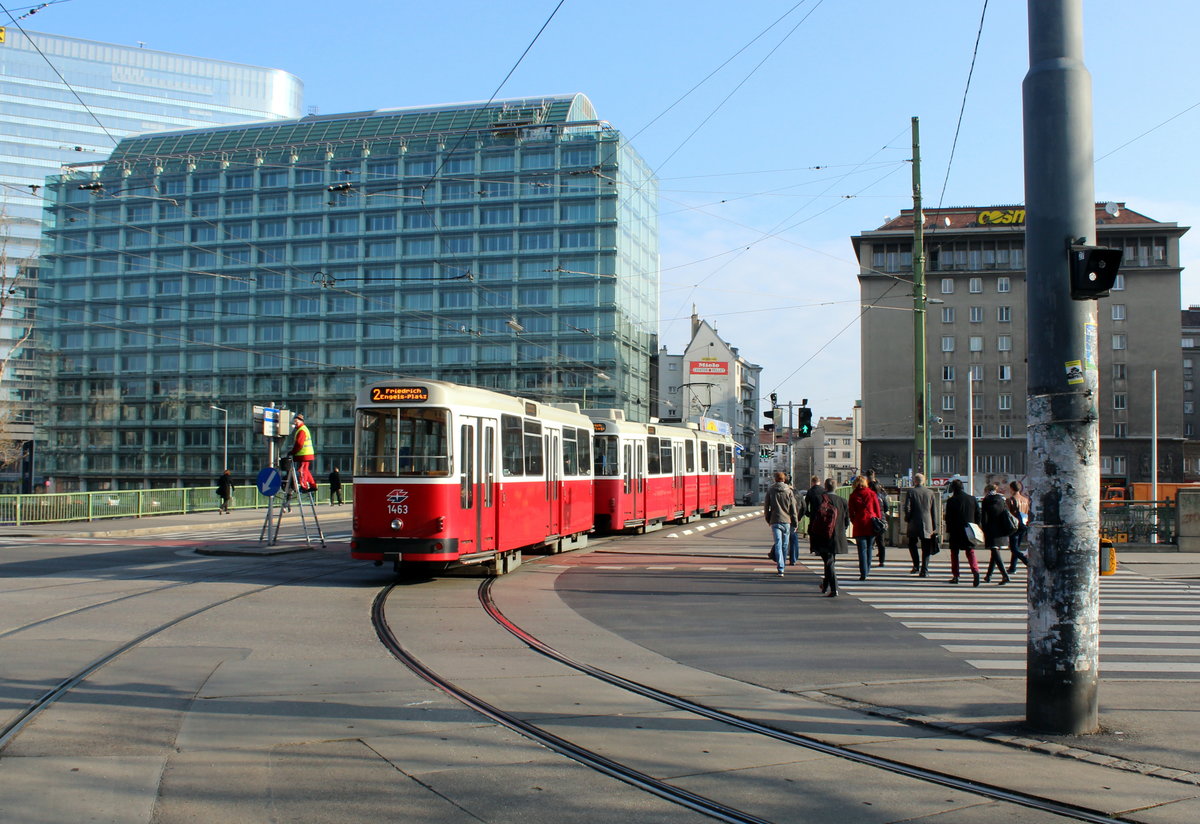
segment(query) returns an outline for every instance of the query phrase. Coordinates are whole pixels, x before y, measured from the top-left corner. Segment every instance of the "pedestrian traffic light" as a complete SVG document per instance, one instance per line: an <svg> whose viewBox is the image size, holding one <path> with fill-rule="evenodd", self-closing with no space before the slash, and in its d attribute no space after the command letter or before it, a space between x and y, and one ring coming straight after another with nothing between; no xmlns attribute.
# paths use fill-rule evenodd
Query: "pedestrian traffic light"
<svg viewBox="0 0 1200 824"><path fill-rule="evenodd" d="M807 407L800 407L798 411L799 415L799 422L797 432L797 438L806 438L811 436L812 432L812 410Z"/></svg>
<svg viewBox="0 0 1200 824"><path fill-rule="evenodd" d="M1071 298L1078 300L1096 299L1107 296L1115 281L1123 254L1122 249L1082 245L1071 245L1069 255L1071 286Z"/></svg>

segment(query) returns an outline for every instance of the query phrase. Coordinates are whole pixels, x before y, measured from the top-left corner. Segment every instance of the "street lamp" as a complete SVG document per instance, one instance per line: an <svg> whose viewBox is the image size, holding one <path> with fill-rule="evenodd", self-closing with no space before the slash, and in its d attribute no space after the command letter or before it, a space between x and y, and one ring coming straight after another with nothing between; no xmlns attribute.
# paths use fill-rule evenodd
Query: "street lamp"
<svg viewBox="0 0 1200 824"><path fill-rule="evenodd" d="M209 408L221 412L224 416L224 430L223 453L223 463L221 469L223 471L229 468L228 463L228 410L211 404Z"/></svg>

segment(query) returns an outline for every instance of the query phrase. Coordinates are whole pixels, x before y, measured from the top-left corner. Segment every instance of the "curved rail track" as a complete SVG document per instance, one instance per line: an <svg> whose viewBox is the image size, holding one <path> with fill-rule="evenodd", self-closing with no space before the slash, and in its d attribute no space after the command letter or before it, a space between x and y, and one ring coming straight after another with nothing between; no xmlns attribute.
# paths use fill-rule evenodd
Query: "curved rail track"
<svg viewBox="0 0 1200 824"><path fill-rule="evenodd" d="M923 782L964 792L990 801L1032 809L1071 820L1109 824L1131 820L1102 812L857 751L720 710L575 660L550 646L506 617L496 605L491 590L493 579L487 579L479 587L478 598L488 616L534 651L590 677L677 710L687 712L741 731ZM540 728L468 692L427 667L401 644L386 620L385 609L388 596L396 588L394 584L382 589L372 605L371 616L377 635L392 655L425 681L492 720L567 757L656 796L725 822L763 822L762 818L674 786Z"/></svg>

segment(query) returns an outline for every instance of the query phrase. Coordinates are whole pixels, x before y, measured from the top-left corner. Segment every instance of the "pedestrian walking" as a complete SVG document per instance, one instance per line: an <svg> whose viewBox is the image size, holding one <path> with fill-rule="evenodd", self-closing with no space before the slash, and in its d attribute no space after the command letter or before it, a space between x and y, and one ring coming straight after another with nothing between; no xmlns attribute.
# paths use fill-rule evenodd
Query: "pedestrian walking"
<svg viewBox="0 0 1200 824"><path fill-rule="evenodd" d="M771 527L773 538L771 557L776 563L779 577L784 575L784 562L790 536L790 532L799 521L799 506L792 489L786 482L786 473L777 470L774 474L774 482L767 490L764 509L764 517Z"/></svg>
<svg viewBox="0 0 1200 824"><path fill-rule="evenodd" d="M882 568L885 564L885 556L886 536L888 524L890 501L884 486L878 482L875 468L867 470L868 487L878 496L881 513L882 528L875 534L875 545L878 556L877 560L878 566Z"/></svg>
<svg viewBox="0 0 1200 824"><path fill-rule="evenodd" d="M1000 554L1001 546L1007 544L1006 540L1013 532L1006 500L999 492L995 484L988 483L985 488L985 492L981 505L980 524L984 533L986 545L990 553L988 568L984 581L989 583L994 569L998 569L1001 576L1000 585L1008 584L1010 578Z"/></svg>
<svg viewBox="0 0 1200 824"><path fill-rule="evenodd" d="M1007 500L1008 510L1018 519L1018 525L1016 529L1009 537L1010 561L1008 570L1011 575L1015 573L1018 560L1028 568L1028 555L1022 548L1028 531L1028 526L1031 508L1030 497L1023 492L1023 484L1019 481L1010 481L1010 494Z"/></svg>
<svg viewBox="0 0 1200 824"><path fill-rule="evenodd" d="M853 536L857 548L860 580L866 580L871 567L872 549L877 533L876 524L881 517L878 495L869 487L868 478L860 475L853 480L853 487L848 502L848 512Z"/></svg>
<svg viewBox="0 0 1200 824"><path fill-rule="evenodd" d="M338 506L343 505L342 484L339 469L336 465L329 474L327 479L329 488L330 502L330 506L334 505L335 497Z"/></svg>
<svg viewBox="0 0 1200 824"><path fill-rule="evenodd" d="M850 525L849 510L845 500L833 492L835 486L832 479L827 479L822 487L821 499L812 518L810 534L812 538L814 551L823 559L823 577L819 589L829 597L836 597L838 593L837 579L835 566L836 556L848 550L846 530Z"/></svg>
<svg viewBox="0 0 1200 824"><path fill-rule="evenodd" d="M921 577L927 577L930 556L938 551L938 538L939 504L936 494L925 485L925 476L917 472L913 477L913 486L907 492L903 508L912 566L909 574L917 574Z"/></svg>
<svg viewBox="0 0 1200 824"><path fill-rule="evenodd" d="M789 566L793 566L799 561L799 538L801 525L804 514L804 506L801 498L797 493L792 483L792 479L790 475L786 475L786 483L792 488L794 497L796 497L799 517L790 530L789 534L788 549L787 553Z"/></svg>
<svg viewBox="0 0 1200 824"><path fill-rule="evenodd" d="M801 514L807 518L807 532L810 542L810 553L818 554L818 541L814 536L815 518L816 510L820 503L825 492L824 487L819 477L814 475L810 479L810 486L805 493L801 506Z"/></svg>
<svg viewBox="0 0 1200 824"><path fill-rule="evenodd" d="M228 514L231 510L232 501L234 492L234 486L230 471L229 469L225 469L222 475L218 477L216 485L216 492L221 501L219 509L221 514Z"/></svg>
<svg viewBox="0 0 1200 824"><path fill-rule="evenodd" d="M956 478L950 484L951 494L944 507L945 530L951 555L951 584L959 584L959 552L965 552L967 561L973 576L973 586L978 587L980 583L980 573L974 545L968 537L968 524L977 524L979 516L977 503L974 497L966 492L960 479Z"/></svg>

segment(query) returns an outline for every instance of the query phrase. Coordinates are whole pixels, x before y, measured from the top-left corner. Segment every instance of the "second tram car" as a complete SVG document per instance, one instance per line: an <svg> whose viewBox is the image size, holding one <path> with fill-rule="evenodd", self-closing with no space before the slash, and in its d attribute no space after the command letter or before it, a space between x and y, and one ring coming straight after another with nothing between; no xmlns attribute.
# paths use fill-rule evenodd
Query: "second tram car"
<svg viewBox="0 0 1200 824"><path fill-rule="evenodd" d="M582 415L575 404L545 404L477 388L430 380L378 383L364 388L357 397L354 469L355 493L351 557L392 564L397 571L432 571L462 564L485 564L498 575L519 565L523 548L542 548L554 552L584 547L591 531L649 530L671 521L683 522L724 512L734 506L733 439L689 425L644 424L625 421L620 410L589 410Z"/></svg>
<svg viewBox="0 0 1200 824"><path fill-rule="evenodd" d="M733 474L733 445L730 437L700 430L693 425L646 424L626 421L621 410L585 410L594 426L596 528L601 531L635 529L642 532L658 528L665 522L686 522L701 516L718 514L732 507L734 495Z"/></svg>

